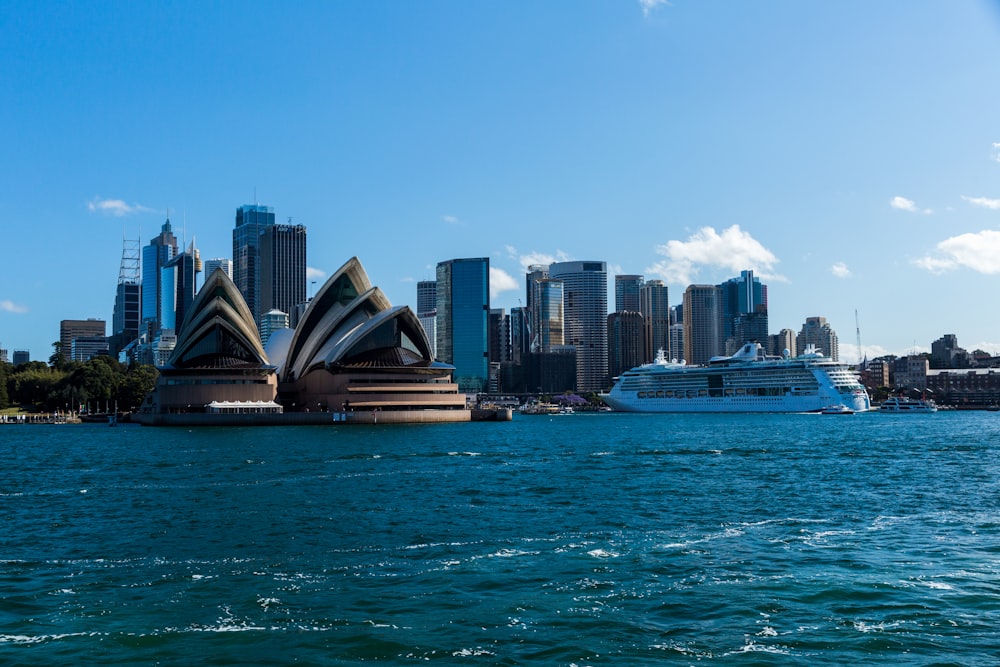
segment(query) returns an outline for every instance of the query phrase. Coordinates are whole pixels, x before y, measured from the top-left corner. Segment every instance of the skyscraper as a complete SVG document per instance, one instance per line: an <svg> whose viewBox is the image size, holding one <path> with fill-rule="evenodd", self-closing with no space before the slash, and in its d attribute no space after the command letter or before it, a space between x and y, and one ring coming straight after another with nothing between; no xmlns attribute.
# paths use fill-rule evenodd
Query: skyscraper
<svg viewBox="0 0 1000 667"><path fill-rule="evenodd" d="M796 339L796 356L803 354L808 345L814 345L818 351L835 361L839 360L839 344L837 335L825 318L826 317L807 317Z"/></svg>
<svg viewBox="0 0 1000 667"><path fill-rule="evenodd" d="M224 271L228 277L232 280L233 276L233 263L231 259L227 258L212 258L204 261L204 279L207 280L215 271L220 269Z"/></svg>
<svg viewBox="0 0 1000 667"><path fill-rule="evenodd" d="M483 391L489 378L488 342L489 288L489 258L472 258L443 261L437 265L436 295L437 355L441 361L455 366L454 378L461 392L476 393Z"/></svg>
<svg viewBox="0 0 1000 667"><path fill-rule="evenodd" d="M640 312L640 290L644 283L644 277L641 275L615 275L615 312Z"/></svg>
<svg viewBox="0 0 1000 667"><path fill-rule="evenodd" d="M532 351L546 353L551 352L553 347L564 345L565 336L564 323L565 319L564 302L564 284L562 280L548 278L536 281L536 307L537 319L535 323L535 331L534 342L538 348Z"/></svg>
<svg viewBox="0 0 1000 667"><path fill-rule="evenodd" d="M707 364L710 358L721 354L723 345L722 316L722 289L714 285L688 285L683 300L683 316L684 358L689 364Z"/></svg>
<svg viewBox="0 0 1000 667"><path fill-rule="evenodd" d="M417 307L416 311L419 316L429 315L436 312L437 290L436 281L432 280L424 280L417 283Z"/></svg>
<svg viewBox="0 0 1000 667"><path fill-rule="evenodd" d="M605 262L591 261L556 262L549 266L549 277L563 281L564 311L564 343L576 347L577 390L584 392L604 390L607 379L608 363L607 319L607 275Z"/></svg>
<svg viewBox="0 0 1000 667"><path fill-rule="evenodd" d="M109 341L109 351L112 356L116 356L127 345L138 338L141 319L141 280L139 240L131 240L123 239L123 249L112 320L112 335Z"/></svg>
<svg viewBox="0 0 1000 667"><path fill-rule="evenodd" d="M160 279L161 291L161 310L159 320L161 329L170 329L176 331L180 329L197 293L197 274L202 271L200 254L192 242L184 252L176 255L161 269Z"/></svg>
<svg viewBox="0 0 1000 667"><path fill-rule="evenodd" d="M261 307L260 296L261 285L260 280L259 253L260 238L265 228L273 226L275 222L273 208L255 204L242 206L236 210L235 226L233 232L233 281L243 296L253 315L256 322L260 322Z"/></svg>
<svg viewBox="0 0 1000 667"><path fill-rule="evenodd" d="M622 311L610 314L607 321L609 356L609 378L613 378L625 371L644 363L647 356L644 333L644 318L640 312Z"/></svg>
<svg viewBox="0 0 1000 667"><path fill-rule="evenodd" d="M733 354L746 342L755 342L765 343L768 332L767 299L767 287L761 283L760 279L755 277L752 270L741 271L740 277L731 279L719 285L722 292L722 307L724 351L728 354Z"/></svg>
<svg viewBox="0 0 1000 667"><path fill-rule="evenodd" d="M662 280L649 280L640 288L639 311L643 314L644 322L647 362L652 362L659 350L663 350L667 359L682 353L682 350L672 347L670 339L670 309L668 288Z"/></svg>
<svg viewBox="0 0 1000 667"><path fill-rule="evenodd" d="M255 313L256 320L260 323L262 314L275 309L285 313L291 313L297 305L306 302L306 227L302 225L277 224L264 227L259 239L259 313Z"/></svg>
<svg viewBox="0 0 1000 667"><path fill-rule="evenodd" d="M178 252L177 238L173 235L169 218L162 225L160 234L152 239L149 244L142 249L142 284L141 297L142 301L141 318L146 334L152 337L161 326L159 320L161 309L162 292L161 287L161 270Z"/></svg>
<svg viewBox="0 0 1000 667"><path fill-rule="evenodd" d="M541 281L549 279L549 267L545 265L530 265L526 273L526 318L524 322L528 332L528 346L531 351L536 352L540 349L541 345L538 332L541 318L540 305L541 297L540 293Z"/></svg>

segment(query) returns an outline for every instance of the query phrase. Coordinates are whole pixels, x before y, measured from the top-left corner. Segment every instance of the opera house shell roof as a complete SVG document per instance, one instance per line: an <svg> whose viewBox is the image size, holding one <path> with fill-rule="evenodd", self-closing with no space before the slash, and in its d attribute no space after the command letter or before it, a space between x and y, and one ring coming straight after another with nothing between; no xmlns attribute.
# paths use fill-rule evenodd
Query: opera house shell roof
<svg viewBox="0 0 1000 667"><path fill-rule="evenodd" d="M296 328L273 333L265 351L250 311L238 289L224 271L213 272L199 292L177 336L177 344L144 408L147 413L165 414L207 412L209 405L223 403L273 405L284 413L349 412L391 413L390 421L463 421L468 419L464 396L452 381L453 366L434 361L425 331L408 306L393 307L378 287L372 286L359 260L355 256L330 277L310 301Z"/></svg>
<svg viewBox="0 0 1000 667"><path fill-rule="evenodd" d="M393 307L378 287L372 286L359 260L354 256L329 278L309 303L290 339L279 337L270 348L279 367L279 395L287 410L290 402L307 408L330 409L416 410L465 408L465 400L450 379L455 367L433 360L429 341L415 314L406 306Z"/></svg>

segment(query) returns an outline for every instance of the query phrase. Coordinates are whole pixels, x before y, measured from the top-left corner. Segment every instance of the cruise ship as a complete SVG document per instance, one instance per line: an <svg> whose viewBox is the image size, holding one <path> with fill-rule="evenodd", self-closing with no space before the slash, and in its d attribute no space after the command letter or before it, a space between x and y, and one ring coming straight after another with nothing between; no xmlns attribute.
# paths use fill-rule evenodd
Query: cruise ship
<svg viewBox="0 0 1000 667"><path fill-rule="evenodd" d="M818 412L840 405L857 412L871 410L870 398L856 375L847 365L827 358L810 345L803 355L792 358L786 349L783 357L766 356L760 343L747 343L733 356L713 357L706 366L695 366L665 359L661 353L654 362L633 368L617 378L611 391L601 396L615 411L638 412L712 412L775 413Z"/></svg>

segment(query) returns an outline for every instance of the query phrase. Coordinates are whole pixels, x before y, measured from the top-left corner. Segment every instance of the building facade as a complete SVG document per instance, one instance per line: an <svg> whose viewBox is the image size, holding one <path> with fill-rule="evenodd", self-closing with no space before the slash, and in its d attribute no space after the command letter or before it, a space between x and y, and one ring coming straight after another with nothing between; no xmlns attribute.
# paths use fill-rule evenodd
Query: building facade
<svg viewBox="0 0 1000 667"><path fill-rule="evenodd" d="M231 281L233 278L233 261L228 258L212 258L204 261L204 279L207 280L216 270L220 270L224 271Z"/></svg>
<svg viewBox="0 0 1000 667"><path fill-rule="evenodd" d="M285 313L292 313L296 306L306 301L306 264L307 241L306 227L301 225L276 224L264 227L259 239L260 298L259 303L260 312L255 314L259 322L263 314L275 310Z"/></svg>
<svg viewBox="0 0 1000 667"><path fill-rule="evenodd" d="M275 224L275 215L272 207L254 204L239 207L236 212L235 225L233 232L233 281L253 314L255 322L259 322L261 311L260 291L261 287L259 259L260 238L265 229Z"/></svg>
<svg viewBox="0 0 1000 667"><path fill-rule="evenodd" d="M837 334L827 322L825 317L807 317L797 337L796 344L796 356L804 353L807 346L814 345L816 350L831 358L835 361L839 359L839 346Z"/></svg>
<svg viewBox="0 0 1000 667"><path fill-rule="evenodd" d="M555 262L549 266L549 277L563 281L564 303L564 343L576 347L577 381L576 390L581 392L600 391L606 388L608 365L607 319L608 311L607 297L608 289L606 263L598 261Z"/></svg>
<svg viewBox="0 0 1000 667"><path fill-rule="evenodd" d="M716 285L689 285L685 292L683 301L684 357L687 363L698 365L707 364L711 357L720 355L723 350L723 291Z"/></svg>
<svg viewBox="0 0 1000 667"><path fill-rule="evenodd" d="M90 357L82 358L83 354L88 353L92 350L92 345L88 346L85 351L81 346L80 358L73 358L73 343L75 338L87 338L92 342L97 338L105 338L104 345L104 352L107 353L106 328L106 321L96 318L89 318L85 320L61 320L60 325L60 347L63 357L68 361L85 361Z"/></svg>
<svg viewBox="0 0 1000 667"><path fill-rule="evenodd" d="M641 275L616 275L614 284L615 290L615 312L640 312L640 292L644 282L644 277Z"/></svg>
<svg viewBox="0 0 1000 667"><path fill-rule="evenodd" d="M648 355L645 345L645 325L642 313L626 311L613 313L608 316L609 376L609 380L615 378L625 371L645 363Z"/></svg>
<svg viewBox="0 0 1000 667"><path fill-rule="evenodd" d="M177 239L173 234L169 217L163 224L159 235L150 240L150 243L142 248L142 261L141 318L144 332L149 336L153 336L161 326L159 319L162 311L161 304L162 295L161 280L161 271L164 266L177 255L178 249Z"/></svg>
<svg viewBox="0 0 1000 667"><path fill-rule="evenodd" d="M455 367L454 378L461 391L467 393L479 393L485 390L489 376L488 341L489 288L489 258L469 258L444 261L437 264L436 294L437 359Z"/></svg>
<svg viewBox="0 0 1000 667"><path fill-rule="evenodd" d="M644 333L646 353L646 362L652 362L659 350L663 351L668 360L677 354L678 348L672 347L670 337L670 309L668 288L662 280L649 280L644 283L640 289L639 300L639 311L644 317Z"/></svg>

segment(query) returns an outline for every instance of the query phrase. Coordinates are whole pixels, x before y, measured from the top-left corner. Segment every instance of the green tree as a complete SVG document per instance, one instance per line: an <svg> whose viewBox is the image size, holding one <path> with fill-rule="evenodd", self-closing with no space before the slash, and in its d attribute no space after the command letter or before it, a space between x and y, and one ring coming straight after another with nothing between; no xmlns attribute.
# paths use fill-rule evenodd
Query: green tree
<svg viewBox="0 0 1000 667"><path fill-rule="evenodd" d="M59 369L63 367L67 360L65 352L62 348L63 346L61 341L56 341L52 343L53 353L49 358L49 366L55 369Z"/></svg>
<svg viewBox="0 0 1000 667"><path fill-rule="evenodd" d="M13 372L13 367L7 362L0 362L0 409L9 407L9 400L8 381Z"/></svg>
<svg viewBox="0 0 1000 667"><path fill-rule="evenodd" d="M140 407L147 394L154 389L158 373L153 365L133 365L124 375L119 388L118 397L119 410L134 411Z"/></svg>

